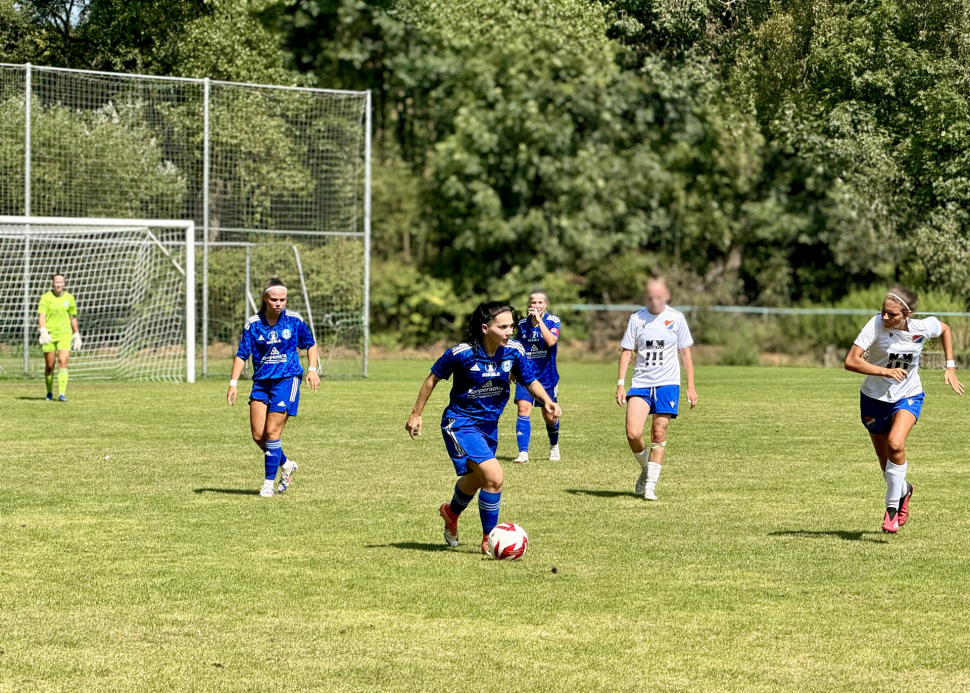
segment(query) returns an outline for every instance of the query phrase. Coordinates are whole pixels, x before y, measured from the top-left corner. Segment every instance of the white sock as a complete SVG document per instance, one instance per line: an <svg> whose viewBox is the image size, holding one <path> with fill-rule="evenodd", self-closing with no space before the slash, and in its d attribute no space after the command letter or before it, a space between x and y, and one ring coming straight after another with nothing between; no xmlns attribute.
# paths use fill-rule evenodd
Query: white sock
<svg viewBox="0 0 970 693"><path fill-rule="evenodd" d="M653 462L647 462L647 487L652 489L656 487L662 467L661 464Z"/></svg>
<svg viewBox="0 0 970 693"><path fill-rule="evenodd" d="M642 469L646 469L647 467L649 455L649 448L645 448L641 452L637 453L632 453L635 459Z"/></svg>
<svg viewBox="0 0 970 693"><path fill-rule="evenodd" d="M901 465L897 465L887 461L885 476L887 483L887 489L885 499L887 508L897 508L901 499L905 494L907 487L905 480L907 469L907 461Z"/></svg>

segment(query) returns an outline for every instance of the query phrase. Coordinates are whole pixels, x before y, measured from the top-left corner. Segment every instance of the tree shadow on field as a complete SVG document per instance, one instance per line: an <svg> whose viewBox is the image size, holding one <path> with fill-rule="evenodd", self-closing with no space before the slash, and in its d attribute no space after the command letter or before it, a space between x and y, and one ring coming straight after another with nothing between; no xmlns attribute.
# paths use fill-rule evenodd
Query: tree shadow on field
<svg viewBox="0 0 970 693"><path fill-rule="evenodd" d="M254 489L237 489L215 488L197 488L192 491L197 494L206 493L214 493L234 495L258 495L260 490Z"/></svg>
<svg viewBox="0 0 970 693"><path fill-rule="evenodd" d="M636 493L629 491L603 490L579 489L566 489L565 491L571 495L584 496L590 496L602 498L609 498L628 497L641 498Z"/></svg>
<svg viewBox="0 0 970 693"><path fill-rule="evenodd" d="M431 552L452 551L452 547L440 544L434 544L415 542L395 542L386 544L372 544L366 545L366 548L394 548L408 550L413 550Z"/></svg>
<svg viewBox="0 0 970 693"><path fill-rule="evenodd" d="M816 539L836 538L846 541L863 541L875 543L888 543L886 539L881 536L881 532L858 530L840 530L824 531L802 530L789 530L768 533L768 536L785 536L797 538Z"/></svg>

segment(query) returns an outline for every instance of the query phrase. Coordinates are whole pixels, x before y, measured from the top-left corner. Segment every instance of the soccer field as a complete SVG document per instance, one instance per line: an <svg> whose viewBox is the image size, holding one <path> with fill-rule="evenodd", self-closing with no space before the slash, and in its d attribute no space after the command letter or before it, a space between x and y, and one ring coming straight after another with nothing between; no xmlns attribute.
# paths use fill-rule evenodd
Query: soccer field
<svg viewBox="0 0 970 693"><path fill-rule="evenodd" d="M501 519L523 524L531 538L528 554L517 563L479 557L480 524L475 504L462 516L460 548L444 547L437 506L450 498L454 475L436 427L449 385L442 382L425 412L425 436L412 443L402 428L429 362L373 362L370 381L326 382L316 394L304 388L300 413L282 437L288 455L301 464L290 491L271 500L257 497L263 461L249 438L247 406L226 407L223 380L184 385L73 382L66 405L43 402L43 382L4 381L0 394L3 439L0 490L0 691L873 691L953 691L970 689L970 536L968 400L944 389L941 372L924 373L927 401L910 441L910 480L916 485L911 522L894 537L879 532L885 486L857 414L860 377L835 369L698 368L700 406L672 423L658 503L645 503L631 493L638 469L623 440L623 414L613 401L615 366L567 365L562 368L562 462L544 461L547 443L538 413L534 413L532 463L514 466L514 408L506 409L499 448L506 473Z"/></svg>

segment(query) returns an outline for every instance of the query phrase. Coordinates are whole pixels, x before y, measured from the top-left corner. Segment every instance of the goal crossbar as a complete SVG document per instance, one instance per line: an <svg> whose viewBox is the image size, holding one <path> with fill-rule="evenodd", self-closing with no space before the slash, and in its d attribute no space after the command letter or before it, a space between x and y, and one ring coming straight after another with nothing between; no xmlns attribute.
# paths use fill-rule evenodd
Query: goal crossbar
<svg viewBox="0 0 970 693"><path fill-rule="evenodd" d="M195 222L191 220L164 219L92 218L13 216L0 215L0 225L16 225L24 228L26 236L29 240L32 225L47 227L74 227L183 229L185 234L185 268L180 266L155 236L149 232L150 237L184 277L185 295L185 326L186 382L195 383L195 344L196 340L195 289ZM29 318L31 309L26 291L24 297L24 340L27 345L32 324ZM29 269L25 268L24 275L25 288L29 282ZM49 235L39 231L38 236Z"/></svg>

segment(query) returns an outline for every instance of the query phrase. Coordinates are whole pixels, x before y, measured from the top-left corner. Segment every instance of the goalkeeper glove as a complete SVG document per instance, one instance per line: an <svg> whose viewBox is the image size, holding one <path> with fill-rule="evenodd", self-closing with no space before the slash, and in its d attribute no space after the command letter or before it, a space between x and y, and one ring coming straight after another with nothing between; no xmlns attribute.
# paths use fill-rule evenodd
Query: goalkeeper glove
<svg viewBox="0 0 970 693"><path fill-rule="evenodd" d="M39 339L39 344L43 346L48 344L52 341L48 330L44 327L40 327L39 330L40 334Z"/></svg>
<svg viewBox="0 0 970 693"><path fill-rule="evenodd" d="M79 332L74 332L72 336L72 340L71 345L72 350L80 350L82 347L82 341L81 336Z"/></svg>

